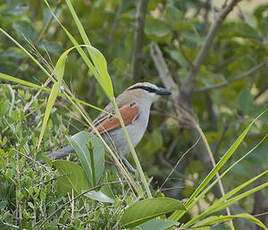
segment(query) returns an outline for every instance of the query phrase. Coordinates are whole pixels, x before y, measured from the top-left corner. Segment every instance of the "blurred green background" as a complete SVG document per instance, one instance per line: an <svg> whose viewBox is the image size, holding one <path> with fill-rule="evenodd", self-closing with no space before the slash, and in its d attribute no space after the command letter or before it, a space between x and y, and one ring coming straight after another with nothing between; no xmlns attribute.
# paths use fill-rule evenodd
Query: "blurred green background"
<svg viewBox="0 0 268 230"><path fill-rule="evenodd" d="M137 81L147 81L163 86L150 53L150 46L152 42L159 45L174 81L180 86L184 82L193 62L204 42L210 26L214 19L214 14L225 2L220 0L213 6L214 1L152 0L148 1L144 33L144 40L138 74L133 79L132 74L133 49L135 42L137 1L103 0L73 0L73 5L82 23L93 46L99 49L107 59L109 72L117 95L130 85ZM196 77L195 90L191 95L194 112L202 129L205 134L217 161L240 134L250 121L268 107L268 70L267 66L268 46L268 4L264 1L243 1L243 5L235 9L230 18L227 18L219 30L211 48ZM61 27L52 17L42 0L0 0L0 26L16 39L46 66L54 66L61 53L72 46ZM190 133L190 128L181 125L175 110L174 100L164 99L153 106L151 119L145 136L136 149L142 164L149 177L153 176L153 184L156 188L160 186L183 153L195 143ZM193 148L183 159L162 190L166 195L182 199L189 196L193 190L212 167L207 153L200 148ZM78 98L102 108L109 102L104 93L77 53L73 52L67 58L64 80ZM37 66L22 53L11 41L1 34L0 39L0 72L38 84L43 84L47 79ZM58 98L49 123L51 132L56 138L45 144L42 150L49 151L67 143L63 135L70 135L86 128L84 121L66 100ZM223 180L226 191L266 169L268 164L268 144L267 140ZM266 135L268 130L268 115L266 112L252 129L246 140L239 148L232 160L238 159L248 151ZM268 191L261 191L233 207L234 212L243 210L255 214L267 211ZM55 13L76 39L82 44L78 31L64 1L49 1ZM41 93L38 97L39 104L30 108L25 115L24 123L33 126L38 124L44 111L47 94ZM4 81L0 80L0 109L2 116L6 113L6 104L10 97ZM24 89L23 94L17 103L25 104L31 100L36 91L10 83L19 94ZM203 208L212 200L219 196L220 192L216 188L199 207ZM92 109L85 108L93 120L99 113ZM61 126L63 134L55 133L54 127ZM223 83L223 87L208 89L204 88ZM1 137L8 136L3 129L4 124L2 119ZM246 73L255 67L259 67L251 75Z"/></svg>

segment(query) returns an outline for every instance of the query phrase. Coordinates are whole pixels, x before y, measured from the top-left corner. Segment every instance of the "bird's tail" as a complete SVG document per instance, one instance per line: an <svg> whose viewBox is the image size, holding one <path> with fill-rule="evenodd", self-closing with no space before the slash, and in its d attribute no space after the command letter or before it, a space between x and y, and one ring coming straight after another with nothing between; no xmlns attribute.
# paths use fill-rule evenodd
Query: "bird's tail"
<svg viewBox="0 0 268 230"><path fill-rule="evenodd" d="M48 157L48 158L52 159L50 158L56 159L60 159L64 157L69 155L70 153L74 152L74 148L73 150L72 146L68 145L70 146L66 146L49 154Z"/></svg>

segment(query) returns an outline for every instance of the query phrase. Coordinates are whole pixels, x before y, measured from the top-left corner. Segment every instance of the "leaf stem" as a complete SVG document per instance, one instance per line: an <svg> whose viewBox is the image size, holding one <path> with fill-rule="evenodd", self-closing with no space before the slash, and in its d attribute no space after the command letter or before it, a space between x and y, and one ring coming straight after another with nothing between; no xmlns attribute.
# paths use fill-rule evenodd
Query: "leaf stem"
<svg viewBox="0 0 268 230"><path fill-rule="evenodd" d="M119 111L119 109L115 101L115 99L114 97L111 101L115 109L117 117L119 118L120 123L123 130L129 146L130 150L131 153L137 168L137 170L140 176L141 180L142 183L146 191L148 197L151 198L152 198L152 195L146 180L145 176L138 158L134 147L127 131L123 120Z"/></svg>

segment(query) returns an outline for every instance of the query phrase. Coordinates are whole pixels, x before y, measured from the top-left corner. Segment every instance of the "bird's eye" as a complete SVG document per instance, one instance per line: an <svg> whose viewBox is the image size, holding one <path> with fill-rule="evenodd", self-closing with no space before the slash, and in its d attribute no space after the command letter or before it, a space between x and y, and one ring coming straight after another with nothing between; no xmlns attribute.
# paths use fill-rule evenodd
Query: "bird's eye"
<svg viewBox="0 0 268 230"><path fill-rule="evenodd" d="M156 89L146 86L143 86L143 89L151 93L155 93L156 91Z"/></svg>

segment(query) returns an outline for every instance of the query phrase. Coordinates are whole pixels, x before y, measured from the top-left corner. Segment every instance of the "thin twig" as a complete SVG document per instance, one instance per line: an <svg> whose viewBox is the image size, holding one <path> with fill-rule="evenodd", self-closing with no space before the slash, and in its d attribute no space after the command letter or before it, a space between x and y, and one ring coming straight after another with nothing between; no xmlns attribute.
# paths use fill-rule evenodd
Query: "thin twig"
<svg viewBox="0 0 268 230"><path fill-rule="evenodd" d="M142 52L144 37L144 32L145 20L147 8L148 0L139 0L137 8L136 25L136 31L134 41L134 47L132 63L132 78L136 81L140 79L142 62Z"/></svg>
<svg viewBox="0 0 268 230"><path fill-rule="evenodd" d="M210 86L199 88L197 88L193 91L198 92L202 92L216 89L224 87L229 85L236 81L240 80L244 78L248 77L256 72L262 68L268 65L268 59L265 59L263 62L253 67L249 70L245 72L242 73L234 78L233 81L229 82L225 82L217 84Z"/></svg>
<svg viewBox="0 0 268 230"><path fill-rule="evenodd" d="M158 45L156 44L152 43L150 49L151 56L159 73L159 76L161 80L165 87L166 88L172 92L172 97L176 102L179 93L179 89L177 85L174 81L170 73L166 63L164 59L161 51Z"/></svg>
<svg viewBox="0 0 268 230"><path fill-rule="evenodd" d="M257 100L262 94L266 92L267 89L268 91L268 84L266 84L262 89L261 88L259 92L254 98L254 100Z"/></svg>
<svg viewBox="0 0 268 230"><path fill-rule="evenodd" d="M166 154L166 159L169 159L170 158L172 153L178 142L180 138L182 133L183 133L183 129L179 129L178 133L174 139L173 140L169 148L168 149L167 153Z"/></svg>
<svg viewBox="0 0 268 230"><path fill-rule="evenodd" d="M193 68L191 68L187 76L187 79L184 85L185 85L185 91L189 93L193 91L195 86L195 78L197 74L202 63L204 62L213 43L214 38L215 38L217 33L225 18L232 10L241 0L232 0L230 4L225 7L222 11L220 11L216 19L212 25L211 25L207 36L205 40L204 44L196 57L193 63Z"/></svg>
<svg viewBox="0 0 268 230"><path fill-rule="evenodd" d="M219 64L212 68L214 69L211 71L216 72L217 72L228 65L234 61L235 61L236 57L235 59L235 56L230 56L232 57L225 59L227 60L223 60L223 62Z"/></svg>
<svg viewBox="0 0 268 230"><path fill-rule="evenodd" d="M175 165L169 174L166 178L162 185L161 184L160 191L162 188L165 184L169 178L173 173L178 166L179 164L186 154L190 152L198 143L200 139L200 136L195 143L188 149L185 151L176 163Z"/></svg>
<svg viewBox="0 0 268 230"><path fill-rule="evenodd" d="M4 222L2 222L2 224L8 227L15 229L19 229L19 226L18 226Z"/></svg>

